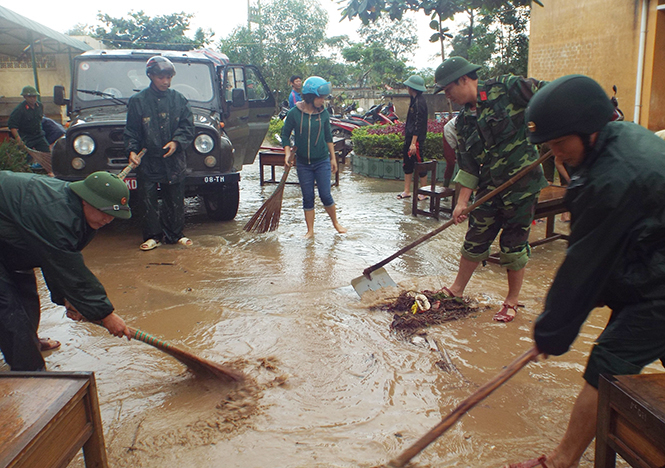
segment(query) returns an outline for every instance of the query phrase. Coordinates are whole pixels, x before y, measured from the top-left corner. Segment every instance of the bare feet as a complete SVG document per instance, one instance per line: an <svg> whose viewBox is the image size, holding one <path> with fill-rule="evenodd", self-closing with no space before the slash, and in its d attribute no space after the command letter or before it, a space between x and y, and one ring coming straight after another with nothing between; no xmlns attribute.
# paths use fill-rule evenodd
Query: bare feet
<svg viewBox="0 0 665 468"><path fill-rule="evenodd" d="M339 224L335 224L334 226L338 233L342 234L347 232L347 229L343 227Z"/></svg>
<svg viewBox="0 0 665 468"><path fill-rule="evenodd" d="M303 237L304 239L308 239L313 238L314 234L314 231L308 231Z"/></svg>

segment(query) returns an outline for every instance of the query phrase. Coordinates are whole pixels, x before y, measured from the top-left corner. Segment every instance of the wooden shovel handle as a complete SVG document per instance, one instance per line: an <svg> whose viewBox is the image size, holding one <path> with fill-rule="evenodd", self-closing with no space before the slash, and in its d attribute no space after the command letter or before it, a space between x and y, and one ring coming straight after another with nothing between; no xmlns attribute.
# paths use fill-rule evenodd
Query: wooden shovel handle
<svg viewBox="0 0 665 468"><path fill-rule="evenodd" d="M532 170L541 164L552 155L551 149L534 162L515 175L507 181L495 189L485 195L463 211L461 215L466 215L483 203L492 198L522 178ZM367 278L371 280L371 273L385 265L408 251L433 237L454 224L453 218L441 226L406 246L380 262L365 269L363 273Z"/></svg>
<svg viewBox="0 0 665 468"><path fill-rule="evenodd" d="M525 366L539 355L538 349L533 347L515 360L500 373L489 382L482 386L460 404L447 416L443 420L406 450L399 456L388 463L388 466L392 468L402 468L414 457L445 432L452 426L468 411L488 396L495 390L518 372Z"/></svg>

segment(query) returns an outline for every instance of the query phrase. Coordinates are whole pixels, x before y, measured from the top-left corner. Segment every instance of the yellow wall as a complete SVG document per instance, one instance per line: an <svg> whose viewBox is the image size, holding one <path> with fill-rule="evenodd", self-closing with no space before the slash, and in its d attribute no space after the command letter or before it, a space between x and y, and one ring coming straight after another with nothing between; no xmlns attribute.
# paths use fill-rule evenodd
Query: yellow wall
<svg viewBox="0 0 665 468"><path fill-rule="evenodd" d="M640 34L641 0L544 0L545 8L533 4L531 11L531 21L529 63L529 75L541 79L551 80L560 76L576 73L588 75L598 81L609 95L613 95L612 86L616 85L618 89L617 98L627 120L633 120ZM654 54L665 54L665 31L662 24L664 12L656 12L657 0L650 0L645 69L640 123L653 130L659 130L665 122L665 64L656 58L658 69L654 76Z"/></svg>

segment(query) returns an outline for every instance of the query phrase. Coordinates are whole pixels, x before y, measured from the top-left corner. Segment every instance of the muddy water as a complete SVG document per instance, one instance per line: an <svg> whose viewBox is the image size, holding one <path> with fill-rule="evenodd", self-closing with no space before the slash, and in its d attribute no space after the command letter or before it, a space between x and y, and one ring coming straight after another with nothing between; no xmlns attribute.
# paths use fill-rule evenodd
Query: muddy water
<svg viewBox="0 0 665 468"><path fill-rule="evenodd" d="M440 225L440 221L410 216L410 203L396 200L402 182L367 179L343 168L340 187L333 189L341 223L349 229L348 235L337 235L317 201L315 239L305 240L299 187L287 185L279 231L261 235L245 233L241 228L275 187L259 188L257 165L243 170L240 213L232 223L209 222L197 200L189 200L186 234L194 240L194 247L164 246L150 252L139 252L140 230L135 222L116 222L104 229L84 252L87 263L103 282L118 312L129 324L213 361L229 363L249 376L247 386L226 385L194 376L179 363L144 343L118 340L96 326L68 322L62 308L46 305L39 334L61 340L62 349L47 356L48 369L62 371L95 370L110 466L123 467L370 467L390 460L433 427L459 403L532 345L531 330L554 272L564 255L565 243L561 241L535 248L522 293L524 307L513 324L497 324L490 319L501 303L506 290L505 273L493 264L478 269L466 292L491 307L485 312L427 330L427 336L440 342L459 372L444 373L436 364L443 357L423 340L404 341L389 332L390 315L368 309L368 305L397 293L388 289L359 299L349 282L366 268ZM608 318L607 310L596 310L569 354L530 365L483 402L415 460L422 467L494 467L539 455L549 449L564 432L571 406L582 382L581 377L588 349ZM465 227L453 227L388 265L389 274L403 287L425 289L452 283ZM544 223L534 226L533 238L544 235ZM581 466L592 467L593 452L589 450Z"/></svg>

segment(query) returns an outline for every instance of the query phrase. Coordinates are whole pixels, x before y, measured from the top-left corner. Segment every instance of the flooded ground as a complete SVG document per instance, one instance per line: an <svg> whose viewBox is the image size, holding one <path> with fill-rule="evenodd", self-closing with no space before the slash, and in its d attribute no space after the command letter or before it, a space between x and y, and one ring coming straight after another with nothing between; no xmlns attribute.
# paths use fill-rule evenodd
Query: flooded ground
<svg viewBox="0 0 665 468"><path fill-rule="evenodd" d="M397 290L382 290L359 299L349 282L364 270L440 225L442 221L410 216L410 202L395 199L403 182L368 179L343 168L339 187L333 189L341 223L350 230L344 236L336 233L317 200L315 238L307 241L298 186L286 187L280 227L277 232L261 235L244 233L242 227L276 186L259 187L257 165L243 169L240 212L234 222L209 222L197 200L189 200L186 234L194 240L194 247L164 246L149 252L139 252L140 231L136 222L113 222L84 251L87 264L103 283L119 314L130 324L209 360L234 366L249 375L247 386L228 385L194 376L183 365L145 343L115 339L97 326L70 322L62 309L49 304L42 284L45 305L40 334L62 341L62 349L47 356L47 368L56 371L95 371L110 467L372 467L394 458L432 428L460 402L532 346L531 331L556 268L563 259L566 243L559 241L535 248L522 293L523 308L513 323L501 324L491 321L506 292L505 272L495 265L478 268L465 293L490 306L487 311L426 330L428 338L439 342L459 372L445 372L436 364L443 356L425 340L403 340L390 332L391 314L369 310L370 303L396 295ZM583 367L592 342L606 324L608 313L603 309L595 311L570 353L530 365L474 409L415 460L420 467L498 467L547 452L563 434L574 399L581 386ZM465 226L454 226L386 266L390 276L404 288L431 289L451 284L454 278ZM588 450L581 467L592 467L593 450ZM533 239L544 235L544 223L534 226ZM80 457L71 466L83 466Z"/></svg>

